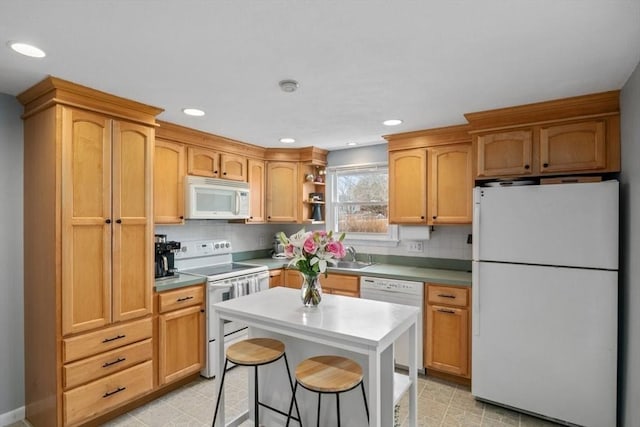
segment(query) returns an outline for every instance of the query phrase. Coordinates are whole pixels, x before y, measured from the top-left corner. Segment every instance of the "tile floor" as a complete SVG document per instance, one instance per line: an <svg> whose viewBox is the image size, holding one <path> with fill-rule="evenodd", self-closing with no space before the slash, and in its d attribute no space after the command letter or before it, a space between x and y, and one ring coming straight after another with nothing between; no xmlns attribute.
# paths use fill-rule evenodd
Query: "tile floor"
<svg viewBox="0 0 640 427"><path fill-rule="evenodd" d="M422 427L440 426L497 427L509 426L524 427L550 427L556 424L496 406L476 401L470 394L469 388L426 377L420 376L418 383L418 425ZM194 427L211 426L217 389L215 381L202 378L120 417L105 425L111 427L170 427L177 426ZM247 408L247 368L237 367L228 372L225 386L227 403L226 416L231 418ZM400 402L399 419L402 427L407 426L407 395ZM10 425L10 427L26 427L28 423L21 421ZM245 421L241 427L253 426L253 422Z"/></svg>

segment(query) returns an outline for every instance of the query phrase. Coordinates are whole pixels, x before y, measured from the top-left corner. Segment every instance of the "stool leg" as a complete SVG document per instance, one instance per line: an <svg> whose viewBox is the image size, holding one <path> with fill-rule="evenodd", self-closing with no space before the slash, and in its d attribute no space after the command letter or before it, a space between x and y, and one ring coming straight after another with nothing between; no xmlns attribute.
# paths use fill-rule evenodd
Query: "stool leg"
<svg viewBox="0 0 640 427"><path fill-rule="evenodd" d="M318 400L317 417L317 427L320 427L320 415L321 401L321 397L322 393L318 393Z"/></svg>
<svg viewBox="0 0 640 427"><path fill-rule="evenodd" d="M291 415L295 399L296 392L298 384L297 379L293 388L293 393L291 402L289 407L287 419L286 427L288 427L291 417ZM301 421L300 415L298 412L298 416ZM300 420L300 424L302 427L302 424Z"/></svg>
<svg viewBox="0 0 640 427"><path fill-rule="evenodd" d="M367 419L368 425L369 423L369 414L367 401L365 391L363 382L360 383L361 386L363 397Z"/></svg>
<svg viewBox="0 0 640 427"><path fill-rule="evenodd" d="M341 427L340 407L339 398L339 393L336 393L336 397L337 415L337 426L340 427Z"/></svg>
<svg viewBox="0 0 640 427"><path fill-rule="evenodd" d="M255 387L254 392L254 396L255 402L254 400L255 421L255 427L259 427L259 403L258 399L259 395L258 390L258 367L257 364L254 368Z"/></svg>
<svg viewBox="0 0 640 427"><path fill-rule="evenodd" d="M221 380L216 405L214 413L214 419L213 417L212 427L215 427L215 424L222 392L227 369L228 359L225 358L225 362Z"/></svg>
<svg viewBox="0 0 640 427"><path fill-rule="evenodd" d="M289 367L287 357L285 352L284 354L284 360L287 372L287 374L290 384L293 395L293 402L295 405L296 411L298 418L300 426L302 427L302 423L299 408L297 403L297 399L295 397L295 391L292 379L291 378L290 368ZM296 387L297 385L297 380L296 382Z"/></svg>

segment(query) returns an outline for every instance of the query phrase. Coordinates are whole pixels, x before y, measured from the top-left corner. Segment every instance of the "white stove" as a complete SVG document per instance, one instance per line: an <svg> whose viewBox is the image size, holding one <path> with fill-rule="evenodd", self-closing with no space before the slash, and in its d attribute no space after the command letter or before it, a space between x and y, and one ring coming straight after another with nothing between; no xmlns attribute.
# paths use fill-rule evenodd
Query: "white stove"
<svg viewBox="0 0 640 427"><path fill-rule="evenodd" d="M216 376L215 367L217 366L214 348L217 337L217 329L214 324L213 304L268 289L269 285L269 274L266 266L232 262L232 247L230 242L226 240L196 240L181 242L181 250L175 254L175 268L181 273L190 274L207 278L206 302L207 306L206 315L207 319L206 328L208 343L206 350L205 366L201 371L202 376L209 378ZM247 326L237 322L225 322L223 339L225 347L247 337Z"/></svg>

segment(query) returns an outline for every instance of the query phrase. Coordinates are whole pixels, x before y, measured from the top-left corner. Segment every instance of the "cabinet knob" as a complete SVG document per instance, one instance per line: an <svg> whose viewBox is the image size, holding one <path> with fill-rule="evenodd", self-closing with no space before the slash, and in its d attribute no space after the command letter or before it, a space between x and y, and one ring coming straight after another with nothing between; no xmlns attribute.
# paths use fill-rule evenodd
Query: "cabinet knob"
<svg viewBox="0 0 640 427"><path fill-rule="evenodd" d="M122 222L122 220L121 219L117 219L116 222L116 223L121 224Z"/></svg>
<svg viewBox="0 0 640 427"><path fill-rule="evenodd" d="M544 163L543 166L545 168L546 168L550 165L548 163Z"/></svg>
<svg viewBox="0 0 640 427"><path fill-rule="evenodd" d="M111 219L106 219L105 222L107 224L111 224Z"/></svg>
<svg viewBox="0 0 640 427"><path fill-rule="evenodd" d="M422 219L425 219L425 217L423 216L419 217Z"/></svg>
<svg viewBox="0 0 640 427"><path fill-rule="evenodd" d="M182 220L184 219L184 216L180 216L179 219Z"/></svg>
<svg viewBox="0 0 640 427"><path fill-rule="evenodd" d="M216 174L217 176L218 172L217 169L216 171L215 169L214 174Z"/></svg>
<svg viewBox="0 0 640 427"><path fill-rule="evenodd" d="M267 219L271 219L271 217L269 216L267 216Z"/></svg>
<svg viewBox="0 0 640 427"><path fill-rule="evenodd" d="M223 175L225 176L228 174L225 172L223 172Z"/></svg>
<svg viewBox="0 0 640 427"><path fill-rule="evenodd" d="M524 168L528 170L530 167L530 165L526 164L525 163Z"/></svg>
<svg viewBox="0 0 640 427"><path fill-rule="evenodd" d="M436 216L432 216L432 220L433 218L434 220L438 217Z"/></svg>

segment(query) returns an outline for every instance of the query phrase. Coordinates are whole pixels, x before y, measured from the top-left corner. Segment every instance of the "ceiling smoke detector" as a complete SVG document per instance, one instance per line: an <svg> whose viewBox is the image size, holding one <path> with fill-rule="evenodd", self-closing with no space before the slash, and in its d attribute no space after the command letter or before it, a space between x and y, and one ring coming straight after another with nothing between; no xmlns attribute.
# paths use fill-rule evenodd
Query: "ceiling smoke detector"
<svg viewBox="0 0 640 427"><path fill-rule="evenodd" d="M299 84L297 81L288 79L289 80L282 80L278 83L282 91L290 93L296 91L299 86Z"/></svg>

